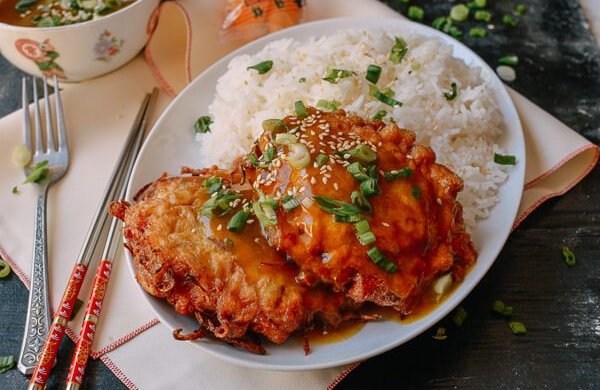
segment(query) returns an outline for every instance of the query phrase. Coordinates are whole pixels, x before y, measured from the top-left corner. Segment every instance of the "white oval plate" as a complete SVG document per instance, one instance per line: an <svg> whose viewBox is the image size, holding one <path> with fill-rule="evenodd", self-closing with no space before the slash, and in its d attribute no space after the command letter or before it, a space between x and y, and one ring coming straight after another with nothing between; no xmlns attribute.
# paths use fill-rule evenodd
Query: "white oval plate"
<svg viewBox="0 0 600 390"><path fill-rule="evenodd" d="M337 343L312 345L311 354L305 356L300 342L293 337L282 345L266 344L268 355L260 356L211 340L199 340L191 342L203 352L208 352L232 363L255 368L290 371L319 369L337 366L366 359L396 347L425 331L455 308L477 284L490 268L504 244L513 226L523 189L525 166L525 151L523 133L516 110L503 85L489 66L466 46L444 34L425 26L398 19L341 18L307 23L266 36L243 47L223 58L200 75L175 99L158 120L148 137L136 163L128 190L128 200L141 187L166 172L177 176L182 165L201 167L206 165L199 153L199 146L194 140L192 125L200 114L206 112L214 96L218 78L224 73L231 58L241 54L253 54L259 51L269 42L284 38L305 39L311 36L322 36L349 29L387 29L400 33L412 33L438 38L452 46L454 56L463 59L468 65L481 68L484 80L489 83L504 118L507 130L498 143L511 153L518 156L519 162L511 171L509 179L500 187L499 202L493 209L489 218L480 222L474 231L473 239L479 252L478 260L463 282L450 297L428 315L412 323L402 324L393 321L369 322L356 335ZM183 327L186 332L195 329L198 324L192 319L178 314L170 305L144 292L144 296L163 324L171 329ZM127 252L131 273L135 275L131 262L131 257Z"/></svg>

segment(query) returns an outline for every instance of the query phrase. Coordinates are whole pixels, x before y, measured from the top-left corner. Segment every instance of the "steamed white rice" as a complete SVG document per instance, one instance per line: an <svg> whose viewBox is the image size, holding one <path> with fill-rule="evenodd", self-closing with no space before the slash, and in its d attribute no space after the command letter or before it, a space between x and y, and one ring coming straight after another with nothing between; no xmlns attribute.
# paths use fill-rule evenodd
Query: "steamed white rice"
<svg viewBox="0 0 600 390"><path fill-rule="evenodd" d="M225 74L218 81L216 95L208 111L214 122L209 133L202 136L201 151L210 161L223 166L229 165L235 157L246 153L252 143L262 132L262 121L271 118L281 118L294 112L294 101L301 100L307 105L316 105L319 99L339 101L342 109L369 118L381 109L389 113L384 119L387 123L393 118L400 127L416 132L418 143L431 146L437 155L438 161L452 169L464 179L465 187L459 196L467 226L472 228L478 219L487 217L497 198L498 186L508 178L505 169L493 162L494 152L501 151L495 141L504 130L503 119L490 91L480 76L481 69L468 67L463 61L452 56L452 48L436 39L419 36L403 35L408 47L408 53L400 64L393 64L388 57L396 35L383 31L349 31L330 36L299 41L284 39L271 43L255 55L242 55L232 59ZM368 64L377 64L383 68L377 85L380 90L389 87L395 92L394 98L404 105L393 108L368 96L368 83L364 78ZM355 71L358 75L342 79L335 85L322 80L329 67ZM274 63L271 70L262 76L246 67L271 59ZM458 85L458 97L450 102L442 94L449 91L452 81Z"/></svg>

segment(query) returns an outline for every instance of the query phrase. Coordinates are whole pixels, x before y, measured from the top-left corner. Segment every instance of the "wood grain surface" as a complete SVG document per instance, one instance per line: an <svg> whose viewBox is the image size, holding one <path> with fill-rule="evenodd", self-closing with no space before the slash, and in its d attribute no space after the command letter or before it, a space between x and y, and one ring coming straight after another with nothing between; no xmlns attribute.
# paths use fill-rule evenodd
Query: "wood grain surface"
<svg viewBox="0 0 600 390"><path fill-rule="evenodd" d="M524 389L597 389L600 385L600 168L596 167L585 180L564 196L549 201L533 213L510 237L494 266L480 284L462 304L469 314L462 327L456 327L449 318L401 347L363 363L340 383L336 389L398 388L405 389L473 388ZM518 78L511 86L596 144L600 141L600 53L576 0L521 0L528 10L515 28L506 28L499 21L502 14L513 9L517 1L487 0L494 15L495 28L484 40L466 37L462 40L477 52L495 69L502 54L518 54L521 63L516 67ZM0 283L0 355L18 355L26 309L27 290L14 275ZM19 108L21 73L0 57L0 117ZM83 388L119 389L124 387L100 361L91 361ZM514 319L524 322L528 330L525 336L513 336L505 320L490 313L492 304L497 298L514 307ZM71 340L64 340L48 389L63 388L73 346ZM430 24L434 17L447 14L454 1L410 1L425 8L425 23ZM19 389L26 387L27 379L15 369L0 375L0 389ZM566 244L577 254L577 265L569 268L563 261L560 250ZM432 338L437 326L446 326L448 337L444 342ZM406 14L407 3L392 0L385 3ZM0 190L10 191L5 182ZM465 32L472 23L463 23Z"/></svg>

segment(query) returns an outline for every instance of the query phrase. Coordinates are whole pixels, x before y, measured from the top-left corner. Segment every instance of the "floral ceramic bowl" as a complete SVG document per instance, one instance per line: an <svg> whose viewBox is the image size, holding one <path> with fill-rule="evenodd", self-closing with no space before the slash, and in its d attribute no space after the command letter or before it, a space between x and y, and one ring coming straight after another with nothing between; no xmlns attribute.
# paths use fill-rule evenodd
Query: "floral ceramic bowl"
<svg viewBox="0 0 600 390"><path fill-rule="evenodd" d="M145 45L154 23L154 12L161 0L139 0L126 7L100 18L75 24L51 27L23 27L0 22L0 51L4 57L21 70L36 76L56 76L64 82L76 82L95 77L113 71L131 60Z"/></svg>

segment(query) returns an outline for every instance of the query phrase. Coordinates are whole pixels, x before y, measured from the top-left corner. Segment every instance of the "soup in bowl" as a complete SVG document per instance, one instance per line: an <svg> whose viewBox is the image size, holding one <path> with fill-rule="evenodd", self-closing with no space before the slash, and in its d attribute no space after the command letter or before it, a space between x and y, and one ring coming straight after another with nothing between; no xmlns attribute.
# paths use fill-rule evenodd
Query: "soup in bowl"
<svg viewBox="0 0 600 390"><path fill-rule="evenodd" d="M0 52L14 65L24 71L33 75L50 77L55 75L64 82L75 82L99 76L117 69L132 59L145 45L153 25L153 13L161 0L0 0Z"/></svg>

